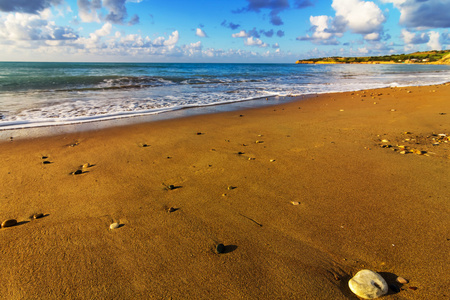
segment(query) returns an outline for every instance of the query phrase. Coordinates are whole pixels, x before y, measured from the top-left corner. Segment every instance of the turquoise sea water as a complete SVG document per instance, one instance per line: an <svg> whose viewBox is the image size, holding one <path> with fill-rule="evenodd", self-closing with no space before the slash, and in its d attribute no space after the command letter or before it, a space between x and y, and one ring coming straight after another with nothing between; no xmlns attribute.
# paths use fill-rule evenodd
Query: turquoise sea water
<svg viewBox="0 0 450 300"><path fill-rule="evenodd" d="M427 85L443 83L450 81L450 66L428 65L306 65L284 64L213 64L137 63L50 63L0 62L0 130L5 129L76 123L166 112L185 108L214 105L226 103L280 96L294 96L318 93L338 92L392 86Z"/></svg>

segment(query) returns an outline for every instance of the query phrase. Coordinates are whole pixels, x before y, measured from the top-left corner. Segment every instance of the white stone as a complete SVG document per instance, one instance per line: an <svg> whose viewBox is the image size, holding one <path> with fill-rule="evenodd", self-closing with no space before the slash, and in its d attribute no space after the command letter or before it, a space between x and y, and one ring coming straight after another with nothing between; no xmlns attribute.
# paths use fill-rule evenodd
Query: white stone
<svg viewBox="0 0 450 300"><path fill-rule="evenodd" d="M119 228L119 223L112 223L110 226L111 231L112 229L116 229Z"/></svg>
<svg viewBox="0 0 450 300"><path fill-rule="evenodd" d="M354 277L350 279L348 284L351 291L358 296L365 299L374 299L380 297L388 292L388 286L386 282L381 275L377 273L370 270L365 269L358 272Z"/></svg>

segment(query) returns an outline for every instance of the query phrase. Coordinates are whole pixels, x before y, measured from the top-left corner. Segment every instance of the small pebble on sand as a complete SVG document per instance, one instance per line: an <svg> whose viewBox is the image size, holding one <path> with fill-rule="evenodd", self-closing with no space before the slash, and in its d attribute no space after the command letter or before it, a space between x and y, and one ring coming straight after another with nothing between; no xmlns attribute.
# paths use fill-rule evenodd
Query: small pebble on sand
<svg viewBox="0 0 450 300"><path fill-rule="evenodd" d="M33 215L33 219L38 219L44 217L44 214L42 213L37 213Z"/></svg>
<svg viewBox="0 0 450 300"><path fill-rule="evenodd" d="M119 228L119 226L120 224L116 222L114 224L113 222L110 226L110 228L111 230Z"/></svg>
<svg viewBox="0 0 450 300"><path fill-rule="evenodd" d="M399 276L399 277L396 278L396 281L399 283L403 284L407 284L409 282L408 280L404 278Z"/></svg>
<svg viewBox="0 0 450 300"><path fill-rule="evenodd" d="M174 207L170 207L168 210L169 213L176 211L176 209Z"/></svg>
<svg viewBox="0 0 450 300"><path fill-rule="evenodd" d="M9 220L5 220L1 225L2 228L9 227L13 226L17 224L17 220L15 219L7 219Z"/></svg>
<svg viewBox="0 0 450 300"><path fill-rule="evenodd" d="M219 254L223 253L225 251L225 247L224 244L220 243L216 246L216 253Z"/></svg>
<svg viewBox="0 0 450 300"><path fill-rule="evenodd" d="M295 205L299 205L301 203L296 201L291 201L291 204L297 206Z"/></svg>

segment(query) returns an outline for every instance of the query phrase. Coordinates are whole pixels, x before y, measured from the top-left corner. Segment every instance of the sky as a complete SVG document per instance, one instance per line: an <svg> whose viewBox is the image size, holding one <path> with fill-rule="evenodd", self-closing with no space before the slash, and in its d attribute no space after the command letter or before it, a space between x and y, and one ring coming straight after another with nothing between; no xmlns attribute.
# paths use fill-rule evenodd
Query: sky
<svg viewBox="0 0 450 300"><path fill-rule="evenodd" d="M444 50L450 48L450 0L267 0L14 0L0 0L0 61L135 62L182 62L291 63L299 59L333 56L365 56L397 54L429 50Z"/></svg>

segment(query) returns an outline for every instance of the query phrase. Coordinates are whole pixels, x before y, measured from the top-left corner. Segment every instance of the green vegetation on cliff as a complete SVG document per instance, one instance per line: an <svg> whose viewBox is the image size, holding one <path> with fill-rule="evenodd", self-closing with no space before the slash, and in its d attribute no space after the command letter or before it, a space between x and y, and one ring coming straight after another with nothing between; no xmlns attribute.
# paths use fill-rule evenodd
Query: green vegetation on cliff
<svg viewBox="0 0 450 300"><path fill-rule="evenodd" d="M418 52L407 54L401 54L380 56L360 57L335 57L317 58L302 60L297 61L297 63L449 63L450 56L450 50L444 50L440 51L432 50L434 51Z"/></svg>

